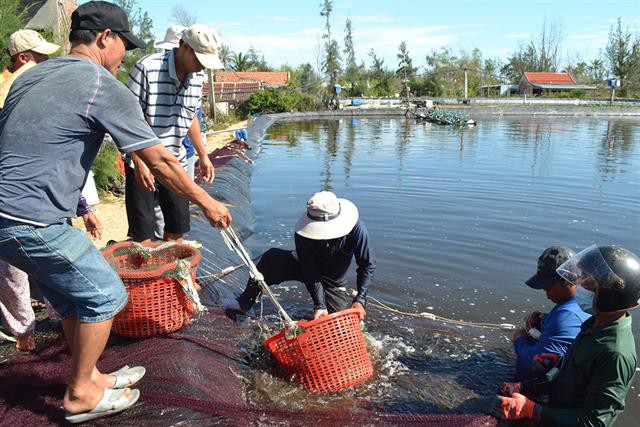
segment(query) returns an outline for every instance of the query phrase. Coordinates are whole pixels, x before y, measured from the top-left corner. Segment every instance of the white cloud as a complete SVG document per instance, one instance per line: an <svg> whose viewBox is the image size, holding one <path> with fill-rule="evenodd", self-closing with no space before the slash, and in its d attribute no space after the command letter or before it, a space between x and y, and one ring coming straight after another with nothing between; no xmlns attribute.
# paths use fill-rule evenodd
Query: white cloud
<svg viewBox="0 0 640 427"><path fill-rule="evenodd" d="M393 67L397 61L396 56L400 43L405 41L416 66L421 65L426 54L433 50L438 50L443 47L455 47L479 35L484 25L474 24L466 25L442 25L409 27L385 25L383 31L378 25L359 26L354 32L355 46L359 60L364 60L368 63L367 54L373 48L377 55L385 59L387 65ZM262 52L269 63L275 66L285 63L296 65L303 62L315 64L319 41L322 44L321 36L324 30L319 28L307 28L287 34L283 33L276 35L249 35L245 32L239 32L235 30L224 35L223 40L233 51L246 51L251 46ZM342 44L341 37L336 37L337 43Z"/></svg>
<svg viewBox="0 0 640 427"><path fill-rule="evenodd" d="M505 34L500 37L503 39L511 40L518 39L527 39L531 37L531 33L512 33L510 34Z"/></svg>

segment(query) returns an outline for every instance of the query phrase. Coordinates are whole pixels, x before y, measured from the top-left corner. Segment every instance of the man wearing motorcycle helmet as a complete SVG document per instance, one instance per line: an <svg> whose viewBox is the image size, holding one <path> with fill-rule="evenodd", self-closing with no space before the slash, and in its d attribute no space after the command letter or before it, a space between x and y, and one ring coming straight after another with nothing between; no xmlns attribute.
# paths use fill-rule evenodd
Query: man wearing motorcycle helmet
<svg viewBox="0 0 640 427"><path fill-rule="evenodd" d="M565 262L556 271L564 279L593 293L594 316L583 324L580 332L566 356L552 390L548 406L543 406L516 392L512 397L498 397L503 418L510 419L528 418L546 425L611 425L624 409L626 396L635 372L637 360L629 310L637 308L640 303L640 259L633 253L620 247L592 245Z"/></svg>

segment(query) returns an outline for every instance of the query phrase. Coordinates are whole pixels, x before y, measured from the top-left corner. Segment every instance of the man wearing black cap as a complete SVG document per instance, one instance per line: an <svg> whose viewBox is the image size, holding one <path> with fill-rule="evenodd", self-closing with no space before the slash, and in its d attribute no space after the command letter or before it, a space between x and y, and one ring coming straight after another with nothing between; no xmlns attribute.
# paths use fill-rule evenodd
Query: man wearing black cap
<svg viewBox="0 0 640 427"><path fill-rule="evenodd" d="M534 312L525 319L525 326L517 330L514 336L514 348L517 356L516 369L516 380L522 381L532 378L532 362L535 355L550 353L562 358L580 331L581 324L591 316L582 310L575 299L576 286L565 280L555 272L557 268L575 254L571 249L561 246L551 246L544 251L539 258L537 272L525 283L531 288L544 290L548 299L557 304L550 312L545 314ZM539 334L534 333L533 329L538 330Z"/></svg>
<svg viewBox="0 0 640 427"><path fill-rule="evenodd" d="M24 271L39 283L39 288L62 320L62 325L73 357L71 374L63 401L67 421L77 423L119 412L133 405L139 397L139 391L127 388L141 379L145 372L143 367L123 368L109 375L99 372L96 365L109 337L113 317L126 305L128 297L121 280L85 235L67 223L74 215L80 193L106 132L110 133L121 152L136 152L158 179L171 190L199 205L211 225L225 227L232 222L228 210L193 182L173 155L162 146L145 120L136 98L114 77L123 61L125 50L142 47L143 43L130 32L126 12L109 2L93 1L79 6L72 16L70 39L72 45L70 55L47 61L28 71L13 84L0 115L0 259Z"/></svg>

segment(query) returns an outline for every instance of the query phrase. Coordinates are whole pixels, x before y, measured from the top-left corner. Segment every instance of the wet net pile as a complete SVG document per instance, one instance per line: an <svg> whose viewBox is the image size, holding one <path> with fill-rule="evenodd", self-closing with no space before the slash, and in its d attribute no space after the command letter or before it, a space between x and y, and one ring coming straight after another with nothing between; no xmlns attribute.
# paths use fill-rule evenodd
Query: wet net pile
<svg viewBox="0 0 640 427"><path fill-rule="evenodd" d="M172 334L140 340L132 340L112 335L98 366L104 373L116 370L125 364L146 366L147 374L137 386L141 391L140 401L132 408L114 417L94 421L93 425L273 425L296 426L321 425L331 426L394 425L487 426L496 424L496 419L472 407L455 411L432 404L419 406L381 395L385 390L397 388L384 361L374 358L374 377L367 384L329 396L311 395L302 388L284 381L263 341L279 331L281 324L272 307L258 305L253 317L231 318L216 306L220 297L239 293L245 285L248 275L245 268L228 268L241 263L226 247L219 232L212 230L194 209L193 229L189 237L201 241L204 245L198 271L198 282L204 287L199 296L208 311L195 316L191 324ZM12 355L0 363L0 426L64 424L64 415L60 407L70 369L71 357L55 325L50 330L37 336L39 351L32 355ZM251 233L255 222L249 199L249 182L252 166L245 158L231 157L225 166L217 169L215 183L207 191L231 206L235 228L245 238ZM273 118L258 118L250 135L261 135ZM438 360L423 366L415 362L416 375L430 375L429 369L438 369ZM493 361L473 358L462 363L485 365ZM494 385L486 383L478 395L486 394ZM421 403L421 395L415 395L411 399ZM256 148L246 154L256 156ZM378 342L379 347L384 348L386 342Z"/></svg>

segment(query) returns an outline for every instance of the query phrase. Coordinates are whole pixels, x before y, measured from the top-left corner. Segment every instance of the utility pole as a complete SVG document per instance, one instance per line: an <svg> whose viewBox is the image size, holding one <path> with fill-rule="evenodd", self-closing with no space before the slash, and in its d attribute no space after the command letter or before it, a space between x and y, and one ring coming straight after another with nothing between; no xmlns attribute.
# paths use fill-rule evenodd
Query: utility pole
<svg viewBox="0 0 640 427"><path fill-rule="evenodd" d="M211 69L207 69L208 83L208 88L209 110L209 115L212 119L213 123L217 122L216 121L216 108L215 104L216 104L215 98L214 83L213 71Z"/></svg>

